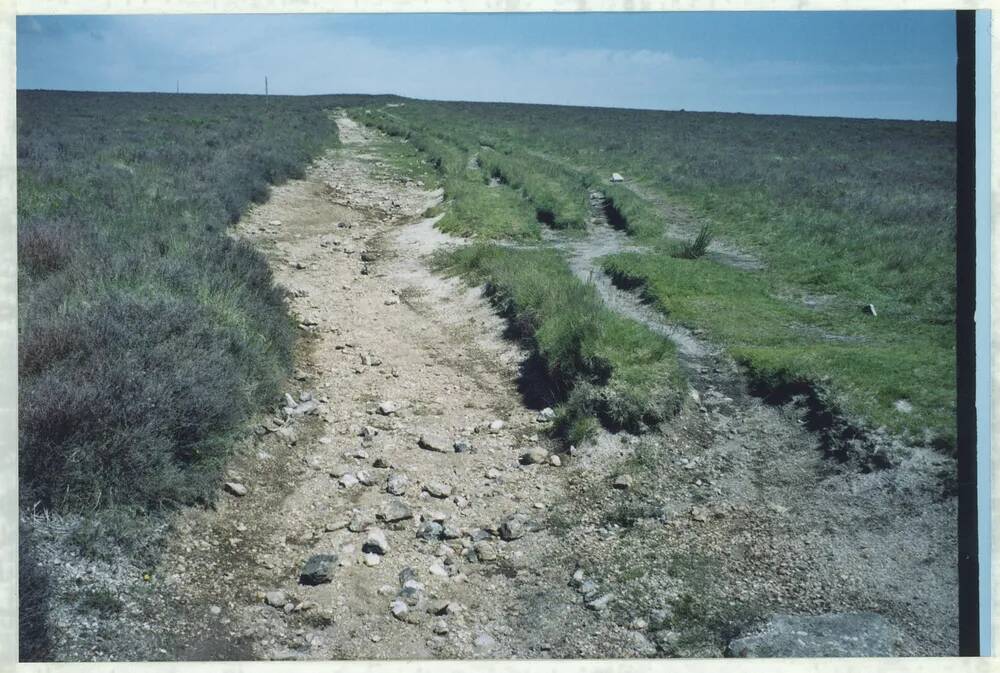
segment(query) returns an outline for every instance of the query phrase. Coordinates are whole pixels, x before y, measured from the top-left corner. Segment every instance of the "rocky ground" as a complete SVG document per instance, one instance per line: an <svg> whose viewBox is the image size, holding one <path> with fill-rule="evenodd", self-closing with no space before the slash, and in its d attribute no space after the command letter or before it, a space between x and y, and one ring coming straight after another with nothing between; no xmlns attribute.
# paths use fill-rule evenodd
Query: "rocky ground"
<svg viewBox="0 0 1000 673"><path fill-rule="evenodd" d="M936 453L909 448L899 467L865 472L826 458L799 405L770 406L749 395L739 370L725 355L690 333L685 363L696 386L678 419L645 437L606 434L567 453L547 440L548 410L527 408L517 387L524 352L503 337L504 325L478 291L429 271L428 254L463 241L443 235L422 214L442 197L390 168L380 151L392 142L340 116L342 146L315 162L305 179L276 188L270 201L248 213L235 231L265 251L308 340L292 387L237 455L215 508L186 510L170 535L168 549L146 580L115 580L108 570L59 574L67 584L98 575L131 606L101 624L107 638L95 647L96 626L62 642L66 659L257 659L743 656L854 651L858 654L945 655L957 650L956 504L946 485L955 465ZM141 634L129 643L114 640L129 624Z"/></svg>

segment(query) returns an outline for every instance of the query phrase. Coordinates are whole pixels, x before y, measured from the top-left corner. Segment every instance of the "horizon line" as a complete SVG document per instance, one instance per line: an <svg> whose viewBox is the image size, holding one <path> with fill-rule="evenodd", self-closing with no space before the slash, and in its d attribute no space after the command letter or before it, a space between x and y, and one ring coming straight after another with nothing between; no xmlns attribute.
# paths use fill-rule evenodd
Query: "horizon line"
<svg viewBox="0 0 1000 673"><path fill-rule="evenodd" d="M519 101L416 98L393 93L380 93L376 94L353 92L305 94L297 94L214 92L183 92L164 90L106 90L25 88L15 87L15 93L27 92L101 94L193 96L241 96L297 98L346 96L364 96L374 98L391 98L430 103L452 103L494 105L514 105L575 108L603 110L624 110L642 112L659 112L756 116L761 117L790 117L814 119L847 119L857 121L877 121L956 124L956 119L934 119L863 116L846 116L811 114L798 114L774 112L753 112L691 109L683 108L652 108L620 106L583 105L567 103L544 103Z"/></svg>

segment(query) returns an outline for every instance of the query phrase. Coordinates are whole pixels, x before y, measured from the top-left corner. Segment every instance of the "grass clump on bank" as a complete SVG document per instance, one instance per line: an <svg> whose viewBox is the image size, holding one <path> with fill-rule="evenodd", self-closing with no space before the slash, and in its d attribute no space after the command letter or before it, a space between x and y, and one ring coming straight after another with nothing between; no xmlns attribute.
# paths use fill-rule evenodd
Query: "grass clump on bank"
<svg viewBox="0 0 1000 673"><path fill-rule="evenodd" d="M551 163L533 157L528 159L510 154L505 154L485 148L479 156L482 169L489 177L497 179L518 191L533 204L538 221L557 229L584 229L590 216L586 198L585 183L576 175L568 172Z"/></svg>
<svg viewBox="0 0 1000 673"><path fill-rule="evenodd" d="M883 426L910 439L946 446L954 446L955 387L948 374L953 368L953 355L948 347L954 337L951 327L926 324L890 307L876 319L850 304L828 306L818 310L779 296L777 289L759 274L723 266L704 259L684 259L665 254L623 253L606 258L602 266L620 286L640 288L643 296L678 323L707 331L748 367L759 388L772 391L818 388L838 411L871 427ZM900 400L913 407L909 413L896 406Z"/></svg>
<svg viewBox="0 0 1000 673"><path fill-rule="evenodd" d="M654 242L662 238L665 224L662 214L654 206L625 187L615 184L600 184L600 178L592 176L594 188L599 190L605 197L605 211L609 223L612 227L622 230L643 242Z"/></svg>
<svg viewBox="0 0 1000 673"><path fill-rule="evenodd" d="M594 288L576 279L560 255L552 249L519 250L478 243L448 253L437 261L440 268L465 277L471 283L484 284L489 298L511 324L511 332L527 346L540 370L531 391L543 404L559 404L558 431L570 442L580 441L596 419L609 428L637 431L670 417L679 409L684 386L677 364L675 346L638 323L620 317L606 308Z"/></svg>
<svg viewBox="0 0 1000 673"><path fill-rule="evenodd" d="M505 185L488 186L479 180L462 177L446 180L445 193L448 200L444 216L437 222L437 227L444 232L462 236L489 239L510 239L522 241L536 241L541 239L540 227L528 202Z"/></svg>

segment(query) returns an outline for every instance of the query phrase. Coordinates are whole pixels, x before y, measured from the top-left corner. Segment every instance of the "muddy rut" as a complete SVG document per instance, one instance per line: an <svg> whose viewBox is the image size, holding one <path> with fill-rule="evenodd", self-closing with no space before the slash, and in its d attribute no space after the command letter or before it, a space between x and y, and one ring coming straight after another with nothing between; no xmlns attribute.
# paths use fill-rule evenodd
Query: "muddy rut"
<svg viewBox="0 0 1000 673"><path fill-rule="evenodd" d="M304 179L275 188L270 202L252 209L235 231L265 252L306 337L294 381L228 470L228 490L213 509L185 512L157 573L170 597L166 658L207 659L722 656L728 639L775 613L875 612L889 620L896 654L953 654L956 642L955 503L932 475L950 468L942 457L915 449L899 468L863 474L830 463L795 405L769 406L748 394L738 367L708 343L656 316L631 295L614 287L595 264L599 256L627 248L627 240L601 220L598 197L589 238L572 241L549 235L547 243L564 249L575 273L595 284L610 307L676 341L694 391L678 419L644 437L606 433L564 454L546 438L547 417L527 406L518 388L526 353L502 336L506 327L478 290L431 273L428 255L464 241L440 233L423 213L442 196L391 170L379 151L393 141L338 116L342 145L315 162ZM634 479L632 488L613 488L612 481L625 473ZM311 583L302 583L303 568L312 559Z"/></svg>

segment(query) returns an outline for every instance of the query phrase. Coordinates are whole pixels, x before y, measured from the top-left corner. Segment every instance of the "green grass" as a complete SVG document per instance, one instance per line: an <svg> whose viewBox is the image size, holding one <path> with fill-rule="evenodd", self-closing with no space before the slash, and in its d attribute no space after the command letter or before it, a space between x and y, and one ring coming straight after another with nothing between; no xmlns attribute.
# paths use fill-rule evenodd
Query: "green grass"
<svg viewBox="0 0 1000 673"><path fill-rule="evenodd" d="M472 178L458 177L447 180L445 184L445 192L447 196L446 212L437 225L441 231L462 236L490 239L510 239L524 241L536 241L540 239L540 227L534 216L531 204L507 186L502 184L491 186L484 183L478 175Z"/></svg>
<svg viewBox="0 0 1000 673"><path fill-rule="evenodd" d="M602 192L609 206L608 213L609 224L625 231L642 242L655 243L662 238L665 225L662 213L647 200L640 197L627 188L617 184L599 185L594 187ZM600 179L595 177L595 183Z"/></svg>
<svg viewBox="0 0 1000 673"><path fill-rule="evenodd" d="M704 329L744 363L762 388L774 389L801 384L821 387L837 409L869 426L882 426L917 441L928 440L950 446L954 440L955 389L949 374L953 371L952 330L945 326L929 324L889 307L875 319L851 304L811 309L799 302L782 298L778 288L762 274L726 267L704 259L681 259L665 254L624 253L606 258L604 268L618 283L630 287L639 286L644 296L672 319L690 327ZM914 411L909 414L896 410L894 403L901 399L912 403ZM941 382L936 386L927 385L928 381Z"/></svg>
<svg viewBox="0 0 1000 673"><path fill-rule="evenodd" d="M534 158L525 158L485 149L479 155L480 164L487 175L499 179L522 193L535 207L537 220L557 229L581 229L585 227L590 215L586 199L586 185L579 175L571 173L549 162Z"/></svg>
<svg viewBox="0 0 1000 673"><path fill-rule="evenodd" d="M952 447L954 438L955 198L954 125L944 123L602 109L531 105L411 101L391 112L393 123L447 140L479 155L485 172L501 176L554 225L578 230L586 218L586 190L598 189L607 196L609 222L649 248L652 256L641 264L628 257L613 260L620 278L648 282L646 294L674 318L705 330L709 338L729 346L762 385L792 381L823 389L826 397L859 422L881 425L917 440ZM697 234L708 224L712 238L758 257L764 268L750 273L723 267L708 254L694 270L673 257L693 256ZM906 399L916 408L910 416L894 410L897 399ZM880 317L869 321L860 309L874 303ZM612 170L625 175L625 184L607 184ZM809 310L802 300L810 296L821 301Z"/></svg>
<svg viewBox="0 0 1000 673"><path fill-rule="evenodd" d="M674 346L639 323L622 318L606 308L593 287L579 281L559 254L550 249L518 250L483 243L452 251L438 260L439 268L463 276L473 283L485 285L487 295L511 324L513 334L523 340L545 372L541 392L546 401L559 403L557 427L567 440L575 443L586 437L596 417L607 427L637 431L670 417L678 410L685 387L678 368Z"/></svg>
<svg viewBox="0 0 1000 673"><path fill-rule="evenodd" d="M403 140L421 152L427 162L438 170L450 208L438 226L446 232L489 239L537 240L540 236L538 222L560 229L583 229L590 217L586 197L586 179L583 175L542 159L493 150L496 140L460 134L409 122L395 109L391 112L367 109L353 111L359 120ZM501 183L489 185L489 181Z"/></svg>

